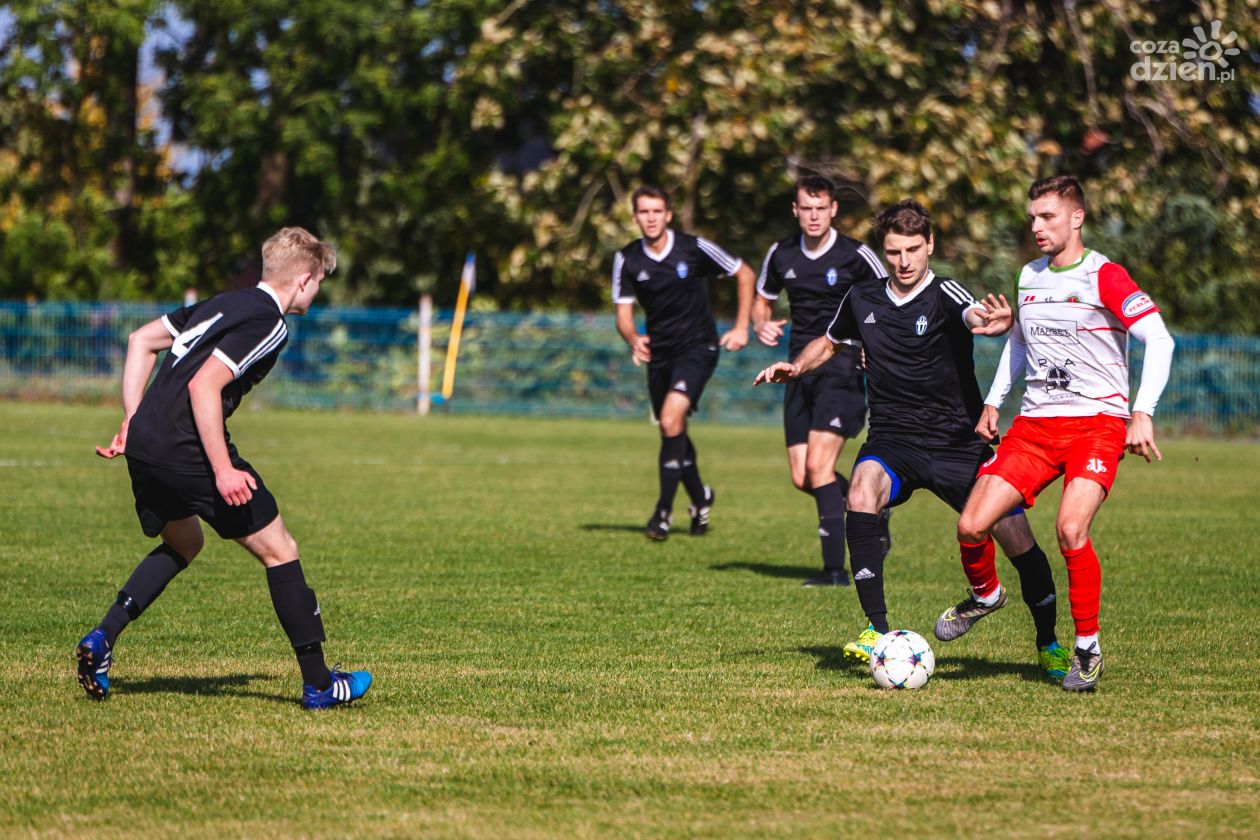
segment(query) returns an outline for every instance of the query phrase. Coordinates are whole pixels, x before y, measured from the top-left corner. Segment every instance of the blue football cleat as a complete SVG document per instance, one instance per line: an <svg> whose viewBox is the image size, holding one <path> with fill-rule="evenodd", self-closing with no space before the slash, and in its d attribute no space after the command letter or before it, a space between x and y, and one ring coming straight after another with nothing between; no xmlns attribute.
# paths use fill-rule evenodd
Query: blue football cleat
<svg viewBox="0 0 1260 840"><path fill-rule="evenodd" d="M76 652L78 663L78 681L90 698L98 700L106 699L109 692L108 672L112 663L112 652L103 630L96 628L87 634L77 645Z"/></svg>
<svg viewBox="0 0 1260 840"><path fill-rule="evenodd" d="M302 706L307 709L324 709L348 703L361 698L368 690L372 683L372 675L366 671L342 672L332 670L332 685L325 690L318 690L308 685L303 686Z"/></svg>

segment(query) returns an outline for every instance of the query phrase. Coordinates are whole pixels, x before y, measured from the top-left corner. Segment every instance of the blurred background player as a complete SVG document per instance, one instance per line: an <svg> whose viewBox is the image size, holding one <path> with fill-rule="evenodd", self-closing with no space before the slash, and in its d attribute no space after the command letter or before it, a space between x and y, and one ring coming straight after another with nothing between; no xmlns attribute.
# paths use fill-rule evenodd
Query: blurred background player
<svg viewBox="0 0 1260 840"><path fill-rule="evenodd" d="M659 496L644 533L653 540L667 539L671 524L673 503L680 480L689 496L690 534L704 535L716 494L701 481L695 448L687 433L687 417L697 408L702 392L718 363L719 347L736 352L747 344L750 306L756 277L743 261L703 238L673 231L669 226L673 218L670 197L663 189L644 185L632 194L633 216L643 236L615 253L612 276L612 294L616 307L616 329L630 347L635 365L647 364L648 396L660 429ZM733 327L719 338L709 302L708 279L735 275L738 285L738 307ZM646 314L646 335L637 333L633 311L636 300Z"/></svg>
<svg viewBox="0 0 1260 840"><path fill-rule="evenodd" d="M861 340L865 353L870 421L869 435L856 458L848 499L847 535L855 586L869 625L844 651L847 657L867 661L874 643L888 630L878 512L886 506L904 504L916 489L926 489L958 511L962 510L981 466L993 452L974 430L982 408L973 362L973 334L1000 335L1010 328L1011 312L1005 300L991 296L982 304L953 279L935 276L928 265L934 246L929 212L914 201L902 201L876 218L876 231L893 276L884 284L853 285L824 336L810 343L792 363L778 363L761 372L756 381L788 382L825 363L846 338ZM994 532L1020 574L1024 599L1034 619L1039 665L1052 676L1062 678L1069 658L1055 636L1055 589L1047 558L1035 541L1024 513L1012 502Z"/></svg>
<svg viewBox="0 0 1260 840"><path fill-rule="evenodd" d="M288 338L285 314L306 314L325 275L336 267L336 250L301 228L285 228L264 242L262 280L256 287L225 293L158 318L130 334L122 384L124 419L110 446L96 450L105 459L125 454L140 524L145 535L163 541L139 563L102 620L76 647L80 684L92 699L105 699L109 693L109 674L115 640L127 625L139 617L199 552L205 543L199 519L204 519L222 538L236 540L262 563L276 614L295 651L304 685L301 701L305 708L325 708L360 698L372 684L369 672L330 672L321 649L325 636L316 594L306 584L296 544L280 517L277 503L259 475L230 442L225 422L249 391L270 372ZM160 352L170 349L151 385L148 380Z"/></svg>
<svg viewBox="0 0 1260 840"><path fill-rule="evenodd" d="M1062 474L1065 483L1056 521L1058 544L1067 564L1070 604L1076 631L1074 650L1062 687L1070 691L1094 690L1104 670L1098 623L1101 588L1101 567L1089 537L1089 526L1111 488L1123 452L1162 459L1155 442L1152 416L1169 376L1174 344L1152 299L1137 286L1123 267L1084 247L1081 233L1086 213L1083 189L1073 176L1058 176L1037 181L1030 187L1028 219L1042 257L1025 265L1018 278L1016 320L976 429L985 439L992 439L998 431L998 410L1018 375L1027 380L1021 410L991 461L986 464L959 521L958 534L963 565L971 586L971 597L942 614L938 627L968 613L979 615L997 608L1004 598L994 565L991 533L1005 510L1018 503L1030 508L1039 493ZM1146 345L1141 382L1129 413L1128 339L1131 334Z"/></svg>
<svg viewBox="0 0 1260 840"><path fill-rule="evenodd" d="M864 282L877 283L888 277L876 255L865 245L840 233L831 225L838 209L832 182L823 176L803 176L796 182L792 210L801 231L770 246L763 263L752 308L753 329L759 340L767 346L777 346L787 320L773 320L773 304L786 288L791 322L789 355L794 358L811 341L823 335L852 284ZM847 440L858 434L865 424L866 405L860 347L845 343L822 367L797 381L789 382L784 390L783 421L792 485L815 498L823 566L822 573L805 581L804 586L847 585L844 520L848 480L834 468Z"/></svg>

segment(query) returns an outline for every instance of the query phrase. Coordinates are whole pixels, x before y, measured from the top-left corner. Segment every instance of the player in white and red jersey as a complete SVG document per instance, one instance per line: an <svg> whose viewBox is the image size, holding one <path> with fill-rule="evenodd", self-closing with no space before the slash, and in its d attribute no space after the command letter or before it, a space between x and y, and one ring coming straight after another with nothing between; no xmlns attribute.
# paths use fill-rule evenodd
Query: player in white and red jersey
<svg viewBox="0 0 1260 840"><path fill-rule="evenodd" d="M1005 601L995 570L992 528L1015 504L1031 507L1037 495L1062 474L1065 484L1056 523L1059 546L1067 564L1071 610L1076 629L1075 651L1062 688L1073 692L1094 689L1104 665L1098 639L1101 569L1089 537L1089 526L1109 491L1124 452L1163 459L1154 441L1152 416L1169 375L1174 344L1153 301L1133 281L1123 267L1084 247L1081 231L1086 213L1083 190L1074 176L1059 176L1036 181L1030 189L1029 222L1043 257L1024 266L1018 279L1016 320L976 430L984 439L992 439L998 432L998 410L1018 372L1025 374L1026 388L1021 411L993 458L986 463L961 515L958 530L963 566L972 588L968 597L937 619L936 636L943 639L955 638ZM1147 344L1141 382L1132 406L1128 401L1128 340L1130 335Z"/></svg>

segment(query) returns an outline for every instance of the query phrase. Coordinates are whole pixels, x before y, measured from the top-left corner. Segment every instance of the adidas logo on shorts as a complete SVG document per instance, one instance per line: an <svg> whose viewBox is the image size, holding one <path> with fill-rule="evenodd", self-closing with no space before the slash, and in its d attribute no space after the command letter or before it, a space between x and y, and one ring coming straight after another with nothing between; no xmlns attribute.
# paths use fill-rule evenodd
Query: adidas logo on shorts
<svg viewBox="0 0 1260 840"><path fill-rule="evenodd" d="M854 580L865 580L872 579L876 576L869 569L864 567L854 575Z"/></svg>
<svg viewBox="0 0 1260 840"><path fill-rule="evenodd" d="M829 422L829 426L839 429L843 426L839 417L835 417Z"/></svg>
<svg viewBox="0 0 1260 840"><path fill-rule="evenodd" d="M673 386L673 390L679 391L684 393L688 390L686 382L684 380L680 380Z"/></svg>

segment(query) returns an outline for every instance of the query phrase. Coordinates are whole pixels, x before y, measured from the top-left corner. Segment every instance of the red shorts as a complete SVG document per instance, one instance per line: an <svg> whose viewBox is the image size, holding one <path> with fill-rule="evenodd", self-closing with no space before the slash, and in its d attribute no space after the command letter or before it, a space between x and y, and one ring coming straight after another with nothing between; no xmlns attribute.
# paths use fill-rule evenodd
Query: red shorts
<svg viewBox="0 0 1260 840"><path fill-rule="evenodd" d="M978 475L997 475L1012 485L1023 496L1025 508L1032 507L1036 496L1062 474L1067 483L1080 476L1100 484L1109 494L1123 453L1128 426L1122 418L1102 414L1082 417L1017 417L1008 433L1003 436L995 455L980 468Z"/></svg>

